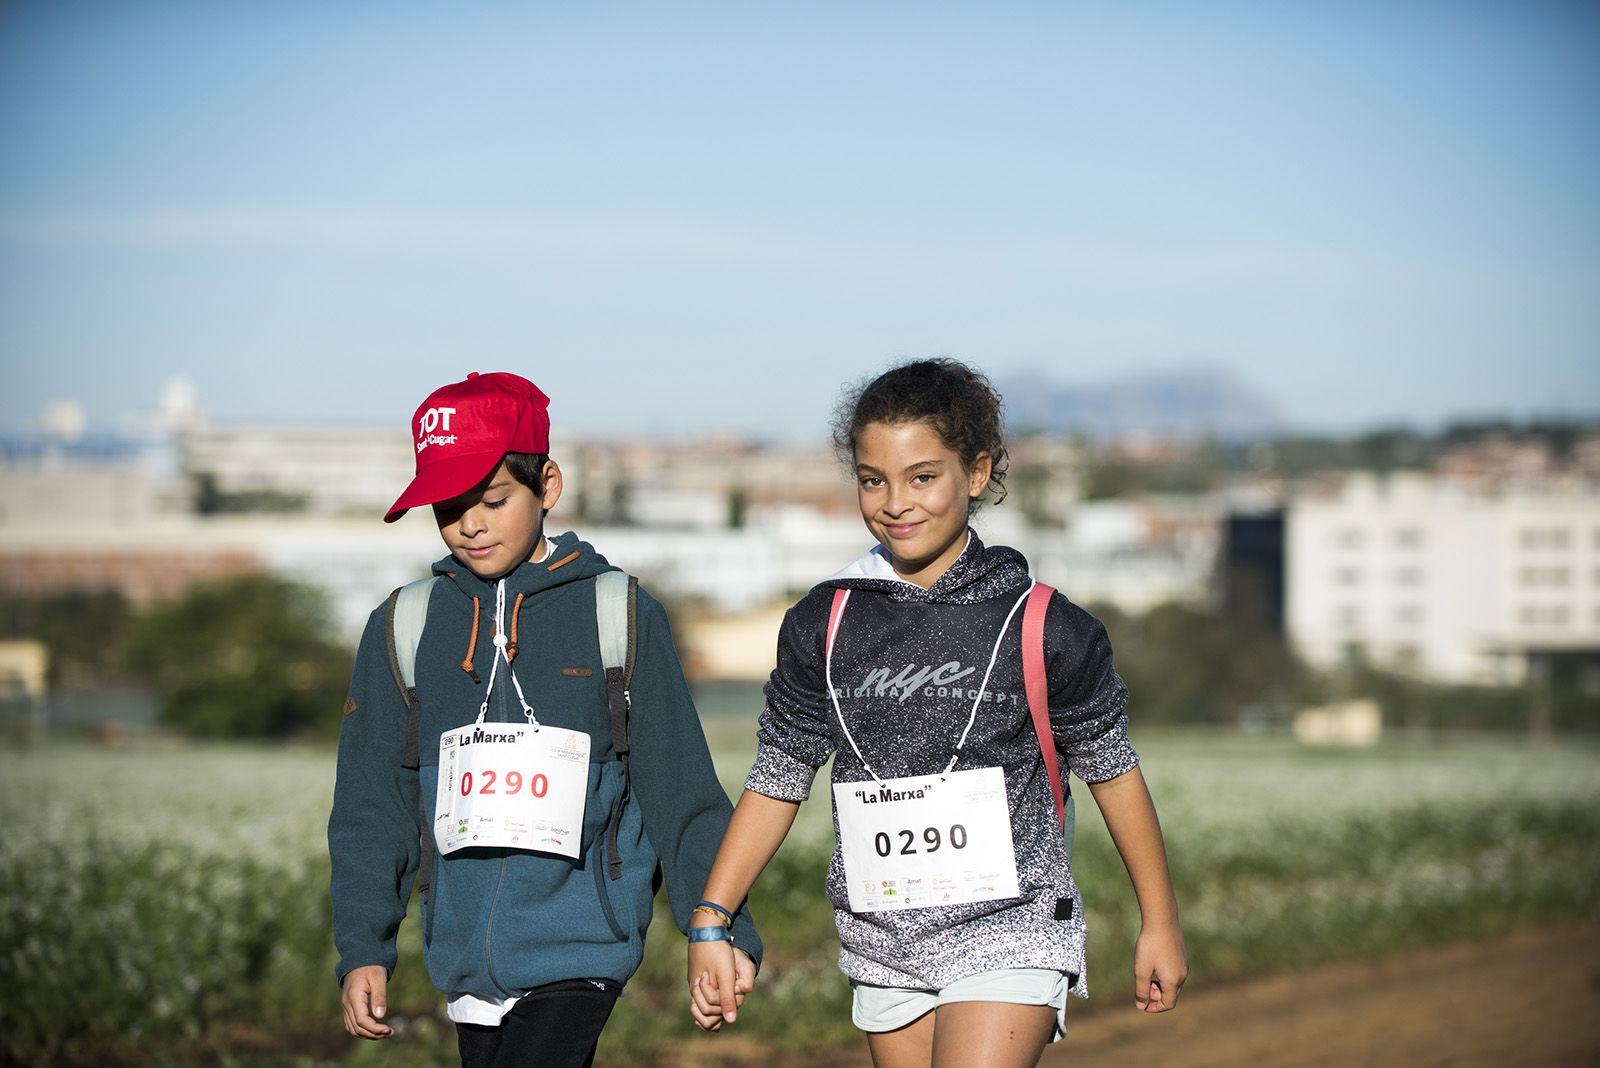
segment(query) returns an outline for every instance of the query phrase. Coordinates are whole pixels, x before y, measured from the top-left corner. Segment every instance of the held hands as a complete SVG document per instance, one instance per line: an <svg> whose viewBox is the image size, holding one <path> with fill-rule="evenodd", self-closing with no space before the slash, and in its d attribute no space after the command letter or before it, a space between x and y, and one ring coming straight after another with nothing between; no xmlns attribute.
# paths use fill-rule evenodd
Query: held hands
<svg viewBox="0 0 1600 1068"><path fill-rule="evenodd" d="M1135 996L1136 1010L1148 1013L1164 1012L1175 1008L1182 987L1188 976L1187 950L1180 928L1175 924L1142 928L1134 952Z"/></svg>
<svg viewBox="0 0 1600 1068"><path fill-rule="evenodd" d="M343 981L342 1005L345 1029L352 1036L375 1040L387 1038L393 1034L393 1029L380 1021L387 1011L386 989L388 976L387 969L382 964L356 968L346 974Z"/></svg>
<svg viewBox="0 0 1600 1068"><path fill-rule="evenodd" d="M688 977L691 998L690 1009L696 1025L703 1030L718 1031L724 1022L732 1023L736 1020L737 1011L754 985L756 969L750 956L727 941L714 941L688 944Z"/></svg>

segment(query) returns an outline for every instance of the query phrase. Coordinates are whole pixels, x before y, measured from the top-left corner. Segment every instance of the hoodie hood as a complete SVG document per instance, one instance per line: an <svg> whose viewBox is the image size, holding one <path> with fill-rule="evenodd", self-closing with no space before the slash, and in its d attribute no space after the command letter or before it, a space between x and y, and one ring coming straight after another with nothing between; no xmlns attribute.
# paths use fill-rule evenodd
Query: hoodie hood
<svg viewBox="0 0 1600 1068"><path fill-rule="evenodd" d="M476 683L480 678L480 652L486 654L489 662L494 660L493 644L480 648L480 619L484 619L488 628L486 640L492 644L497 618L497 585L505 583L505 607L504 624L508 630L509 656L514 662L518 649L519 627L524 600L538 594L617 569L572 531L547 538L551 551L541 560L525 562L500 578L491 581L480 578L451 554L433 565L434 574L448 579L454 590L472 603L470 629L465 639L465 654L459 665Z"/></svg>
<svg viewBox="0 0 1600 1068"><path fill-rule="evenodd" d="M900 577L893 569L886 548L878 545L820 583L816 588L838 588L872 590L886 594L891 600L957 604L978 603L1011 593L1018 593L1032 582L1026 559L1017 550L1004 546L986 547L975 531L968 527L967 543L960 555L932 586L925 589Z"/></svg>
<svg viewBox="0 0 1600 1068"><path fill-rule="evenodd" d="M551 550L542 560L523 563L503 577L508 597L529 596L554 587L586 579L607 571L618 570L588 543L580 539L574 532L568 532L546 537ZM492 605L498 580L481 579L451 554L433 564L433 574L447 577L465 596L478 598Z"/></svg>

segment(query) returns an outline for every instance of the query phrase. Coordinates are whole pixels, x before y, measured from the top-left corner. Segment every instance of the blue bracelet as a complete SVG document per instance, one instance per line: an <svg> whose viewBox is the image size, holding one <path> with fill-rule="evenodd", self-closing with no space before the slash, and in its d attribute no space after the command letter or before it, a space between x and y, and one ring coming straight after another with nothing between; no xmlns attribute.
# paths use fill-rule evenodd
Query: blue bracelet
<svg viewBox="0 0 1600 1068"><path fill-rule="evenodd" d="M721 941L732 941L728 928L723 926L702 926L688 929L687 938L689 943Z"/></svg>
<svg viewBox="0 0 1600 1068"><path fill-rule="evenodd" d="M731 923L733 919L733 913L729 910L711 901L702 899L697 902L695 908L698 909L707 909L721 915L724 919L726 923Z"/></svg>

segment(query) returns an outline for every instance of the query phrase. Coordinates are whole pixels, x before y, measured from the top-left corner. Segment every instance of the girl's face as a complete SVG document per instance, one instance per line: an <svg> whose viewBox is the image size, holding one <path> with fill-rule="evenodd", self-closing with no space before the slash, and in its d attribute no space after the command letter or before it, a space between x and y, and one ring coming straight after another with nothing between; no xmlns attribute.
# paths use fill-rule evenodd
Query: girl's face
<svg viewBox="0 0 1600 1068"><path fill-rule="evenodd" d="M917 421L900 423L872 423L863 428L854 443L859 506L868 529L887 550L897 575L927 589L948 569L965 546L969 499L979 496L989 480L992 461L988 453L980 453L969 471L929 424Z"/></svg>

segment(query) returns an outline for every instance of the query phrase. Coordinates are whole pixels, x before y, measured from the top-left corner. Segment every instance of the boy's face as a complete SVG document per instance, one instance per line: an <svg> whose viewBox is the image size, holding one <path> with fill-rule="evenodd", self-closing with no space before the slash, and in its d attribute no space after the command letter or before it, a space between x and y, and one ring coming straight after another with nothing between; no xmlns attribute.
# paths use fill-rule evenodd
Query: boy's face
<svg viewBox="0 0 1600 1068"><path fill-rule="evenodd" d="M455 558L481 579L494 581L530 559L541 549L544 512L555 505L563 488L560 468L552 461L545 462L542 495L515 479L503 461L484 481L460 496L432 505L443 540Z"/></svg>

